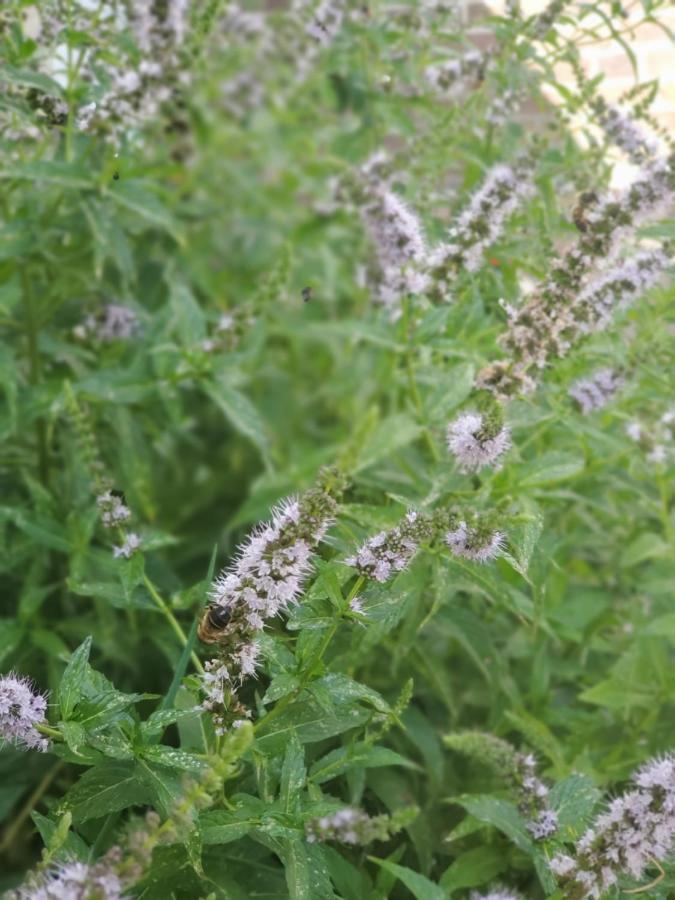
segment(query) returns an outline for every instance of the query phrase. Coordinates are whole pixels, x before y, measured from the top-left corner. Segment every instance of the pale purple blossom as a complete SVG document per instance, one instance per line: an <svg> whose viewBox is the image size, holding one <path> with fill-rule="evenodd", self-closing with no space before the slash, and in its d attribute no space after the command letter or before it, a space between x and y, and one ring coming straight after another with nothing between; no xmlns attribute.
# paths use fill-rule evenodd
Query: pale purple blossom
<svg viewBox="0 0 675 900"><path fill-rule="evenodd" d="M429 85L438 93L454 95L463 87L472 82L476 83L481 81L484 77L489 60L486 54L476 49L470 49L464 55L429 66L425 71L425 77Z"/></svg>
<svg viewBox="0 0 675 900"><path fill-rule="evenodd" d="M108 528L113 528L119 526L130 518L131 513L120 495L109 490L105 491L96 498L97 505L100 511L101 521L104 526Z"/></svg>
<svg viewBox="0 0 675 900"><path fill-rule="evenodd" d="M672 850L675 842L675 756L670 755L652 760L635 773L632 780L636 788L610 801L607 810L596 818L592 825L575 844L574 854L560 853L552 858L549 865L564 887L575 891L574 896L581 898L599 898L616 883L620 874L627 874L638 881L642 877L646 868L654 862L665 859Z"/></svg>
<svg viewBox="0 0 675 900"><path fill-rule="evenodd" d="M68 861L38 877L21 888L6 895L9 900L95 900L122 900L124 889L123 883L112 867L103 860L93 864L77 861Z"/></svg>
<svg viewBox="0 0 675 900"><path fill-rule="evenodd" d="M344 807L336 812L310 820L305 826L306 838L309 843L332 841L354 846L358 845L363 846L375 840L383 840L388 837L391 826L391 818L386 815L371 817L362 810L355 807Z"/></svg>
<svg viewBox="0 0 675 900"><path fill-rule="evenodd" d="M611 368L602 368L592 373L589 377L577 380L569 389L568 394L575 400L583 414L587 415L606 406L623 386L625 382L622 376Z"/></svg>
<svg viewBox="0 0 675 900"><path fill-rule="evenodd" d="M456 527L448 531L445 536L446 543L454 555L477 562L485 563L499 556L504 546L506 536L499 530L486 529L482 527L469 527L465 521L461 521Z"/></svg>
<svg viewBox="0 0 675 900"><path fill-rule="evenodd" d="M635 165L640 165L657 154L660 148L658 142L643 131L632 116L620 107L614 106L600 98L592 105L596 116L596 120L605 133L608 139L621 149Z"/></svg>
<svg viewBox="0 0 675 900"><path fill-rule="evenodd" d="M491 168L483 181L459 215L454 225L448 230L446 242L431 250L426 261L426 271L434 287L434 292L442 298L446 296L456 275L461 271L476 272L482 264L485 251L499 239L508 220L527 197L533 193L532 166L522 160L512 166L500 163Z"/></svg>
<svg viewBox="0 0 675 900"><path fill-rule="evenodd" d="M470 900L522 900L521 895L508 889L498 886L489 890L487 894L482 894L476 891L473 891L470 896Z"/></svg>
<svg viewBox="0 0 675 900"><path fill-rule="evenodd" d="M35 691L29 679L11 673L0 677L0 739L31 749L46 751L50 743L38 731L37 726L46 724L47 699L43 695Z"/></svg>
<svg viewBox="0 0 675 900"><path fill-rule="evenodd" d="M507 425L491 428L485 417L478 412L470 411L461 414L447 426L447 443L449 451L455 458L462 472L475 472L486 466L495 466L511 445L510 431Z"/></svg>
<svg viewBox="0 0 675 900"><path fill-rule="evenodd" d="M130 532L126 534L122 545L113 547L113 558L123 558L128 559L138 550L141 545L141 538L136 532Z"/></svg>
<svg viewBox="0 0 675 900"><path fill-rule="evenodd" d="M215 579L209 595L213 603L229 609L240 607L246 608L249 622L257 628L262 620L273 617L298 601L311 567L310 563L313 547L321 541L330 524L330 519L315 522L309 532L301 520L301 509L298 500L290 499L279 505L273 512L271 522L258 528L239 549L239 558Z"/></svg>
<svg viewBox="0 0 675 900"><path fill-rule="evenodd" d="M558 819L557 814L552 810L548 809L543 811L535 818L526 823L529 832L535 840L540 840L545 839L555 834L558 828Z"/></svg>
<svg viewBox="0 0 675 900"><path fill-rule="evenodd" d="M109 303L104 306L95 314L87 316L84 321L73 329L74 336L80 340L92 340L104 343L127 340L137 333L139 325L138 318L133 309L119 304Z"/></svg>
<svg viewBox="0 0 675 900"><path fill-rule="evenodd" d="M345 560L346 564L357 569L360 574L382 583L388 581L407 567L419 548L420 542L430 535L428 519L413 511L409 511L399 525L388 531L382 531L367 540L354 555Z"/></svg>

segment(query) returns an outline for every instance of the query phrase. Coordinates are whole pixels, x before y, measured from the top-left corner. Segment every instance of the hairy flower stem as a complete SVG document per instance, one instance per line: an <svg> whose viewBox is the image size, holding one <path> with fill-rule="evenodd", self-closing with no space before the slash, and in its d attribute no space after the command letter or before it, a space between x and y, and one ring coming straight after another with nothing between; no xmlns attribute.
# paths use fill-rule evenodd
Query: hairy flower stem
<svg viewBox="0 0 675 900"><path fill-rule="evenodd" d="M338 626L338 622L333 622L327 631L320 646L307 665L303 676L298 686L295 690L283 697L275 707L254 725L253 730L255 734L272 720L276 718L303 692L313 675L316 667L323 657L336 633ZM365 576L359 576L352 587L345 601L341 613L349 609L350 603L359 593L366 581Z"/></svg>
<svg viewBox="0 0 675 900"><path fill-rule="evenodd" d="M30 383L35 386L41 381L42 371L38 342L38 335L39 329L31 282L25 267L21 274L23 293ZM49 460L46 423L44 418L41 414L36 420L35 424L38 456L38 470L41 483L47 488L49 481Z"/></svg>
<svg viewBox="0 0 675 900"><path fill-rule="evenodd" d="M188 642L188 637L168 606L158 592L150 578L144 572L143 580L146 587L156 605L163 615L178 638L183 647L187 646ZM191 656L192 661L195 668L200 674L204 674L204 668L196 652L192 651Z"/></svg>

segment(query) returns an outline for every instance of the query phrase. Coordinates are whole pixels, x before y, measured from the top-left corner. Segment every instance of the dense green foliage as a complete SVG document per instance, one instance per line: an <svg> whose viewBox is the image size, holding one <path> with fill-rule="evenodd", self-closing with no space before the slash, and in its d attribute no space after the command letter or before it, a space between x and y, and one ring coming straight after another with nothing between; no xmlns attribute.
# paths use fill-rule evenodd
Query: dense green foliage
<svg viewBox="0 0 675 900"><path fill-rule="evenodd" d="M1 569L0 672L27 675L48 698L45 754L6 744L0 752L1 890L18 886L33 868L76 859L92 863L117 845L127 860L136 829L150 836L130 893L143 898L463 898L500 880L529 898L563 897L546 860L580 837L608 791L621 791L636 766L669 750L673 731L673 455L667 415L675 307L665 279L537 374L537 390L488 399L475 377L503 351L508 305L521 305L580 234L572 215L580 191L606 191L616 153L593 123L598 84L583 79L575 45L613 32L627 51L618 4L559 8L550 29L515 14L486 20L494 38L490 66L455 96L431 90L425 69L472 47L458 13L433 13L441 4L357 4L327 47L292 41L298 21L282 10L267 14L268 37L241 37L226 4L196 4L178 62L160 75L172 89L145 117L115 117L103 100L115 67L138 67L143 57L124 23L108 24L73 3L44 3L41 33L35 6L10 1L0 13L3 151L0 167ZM347 485L298 603L266 624L258 672L237 691L253 722L217 735L202 701L200 665L217 651L195 638L214 573L279 500L311 489L327 465L339 469ZM373 301L374 247L359 215L364 163L386 148L392 189L421 219L429 245L439 242L494 165L526 159L533 186L475 271L457 269L445 297L408 293L393 310ZM434 517L455 508L505 535L502 555L483 564L454 553L435 534L400 573L380 584L344 562L367 538L396 525L410 508ZM463 732L490 733L535 756L560 827L549 840L535 840L489 740ZM497 467L464 474L445 446L446 425L475 405L509 424L513 444ZM350 804L379 817L368 847L306 840L308 823ZM572 382L600 366L619 371L624 385L605 407L584 416L568 394ZM114 556L126 535L103 528L97 496L110 487L122 493L140 549ZM662 210L642 225L638 240L666 241L674 233ZM510 90L538 109L523 121L515 105L501 121L494 107ZM107 303L133 310L136 322L110 336ZM106 112L92 128L78 127L77 112L95 99ZM649 128L649 84L626 99ZM667 873L645 896L665 900L675 888L675 869ZM244 88L227 89L244 72L262 93L247 109ZM579 76L575 92L556 82L560 59ZM48 7L66 26L45 50ZM584 148L569 130L572 116L586 116ZM554 108L540 94L544 82L558 88L563 106ZM651 868L641 881L622 875L622 889L646 884L659 873ZM658 5L644 2L642 17L658 19Z"/></svg>

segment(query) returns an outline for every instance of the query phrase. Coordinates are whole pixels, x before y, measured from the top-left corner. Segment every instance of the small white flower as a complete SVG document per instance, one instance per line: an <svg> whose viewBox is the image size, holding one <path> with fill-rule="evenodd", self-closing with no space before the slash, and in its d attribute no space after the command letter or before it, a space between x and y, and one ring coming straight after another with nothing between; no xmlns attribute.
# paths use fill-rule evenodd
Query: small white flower
<svg viewBox="0 0 675 900"><path fill-rule="evenodd" d="M122 545L113 547L113 554L114 558L118 558L122 557L128 559L138 550L141 544L141 539L139 535L133 532L129 532L125 537L125 539Z"/></svg>
<svg viewBox="0 0 675 900"><path fill-rule="evenodd" d="M48 750L49 743L34 726L45 723L47 702L45 697L34 690L29 679L11 673L0 677L0 739L42 751Z"/></svg>
<svg viewBox="0 0 675 900"><path fill-rule="evenodd" d="M511 445L510 430L504 425L495 434L488 436L483 433L485 426L485 420L481 414L474 412L467 412L460 415L448 425L447 434L447 443L449 451L457 459L460 471L468 473L478 471L485 466L494 465Z"/></svg>
<svg viewBox="0 0 675 900"><path fill-rule="evenodd" d="M130 518L131 513L119 495L108 490L98 496L96 499L97 504L101 512L101 520L104 526L110 528L116 527Z"/></svg>
<svg viewBox="0 0 675 900"><path fill-rule="evenodd" d="M568 393L578 404L582 413L586 415L607 405L624 384L624 379L611 368L603 368L596 371L587 378L577 380L570 388Z"/></svg>
<svg viewBox="0 0 675 900"><path fill-rule="evenodd" d="M497 557L503 548L506 536L500 531L494 531L483 534L476 529L469 528L465 522L461 522L456 529L447 532L445 536L446 543L455 555L478 562L484 563Z"/></svg>
<svg viewBox="0 0 675 900"><path fill-rule="evenodd" d="M14 900L88 900L92 898L99 900L122 900L124 887L119 877L105 861L102 860L95 864L73 861L66 862L49 871L34 883L30 883L13 894Z"/></svg>
<svg viewBox="0 0 675 900"><path fill-rule="evenodd" d="M536 840L541 840L549 837L558 831L558 818L556 814L553 810L548 809L542 811L535 820L529 821L527 825L528 830Z"/></svg>

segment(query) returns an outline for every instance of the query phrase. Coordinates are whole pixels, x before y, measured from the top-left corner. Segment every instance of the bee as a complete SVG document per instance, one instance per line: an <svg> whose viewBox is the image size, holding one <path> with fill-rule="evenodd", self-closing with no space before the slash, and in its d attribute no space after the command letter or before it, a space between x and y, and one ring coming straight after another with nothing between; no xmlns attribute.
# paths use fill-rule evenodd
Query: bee
<svg viewBox="0 0 675 900"><path fill-rule="evenodd" d="M302 289L301 294L302 298L305 303L309 302L313 297L313 291L312 287L308 286Z"/></svg>
<svg viewBox="0 0 675 900"><path fill-rule="evenodd" d="M580 194L576 204L572 212L572 218L575 225L580 232L585 233L588 229L588 223L585 217L585 213L593 206L597 203L599 199L595 191L585 191Z"/></svg>
<svg viewBox="0 0 675 900"><path fill-rule="evenodd" d="M210 644L218 643L221 641L228 623L231 617L230 611L225 607L215 604L210 604L207 608L198 627L197 633L199 638L203 643Z"/></svg>

